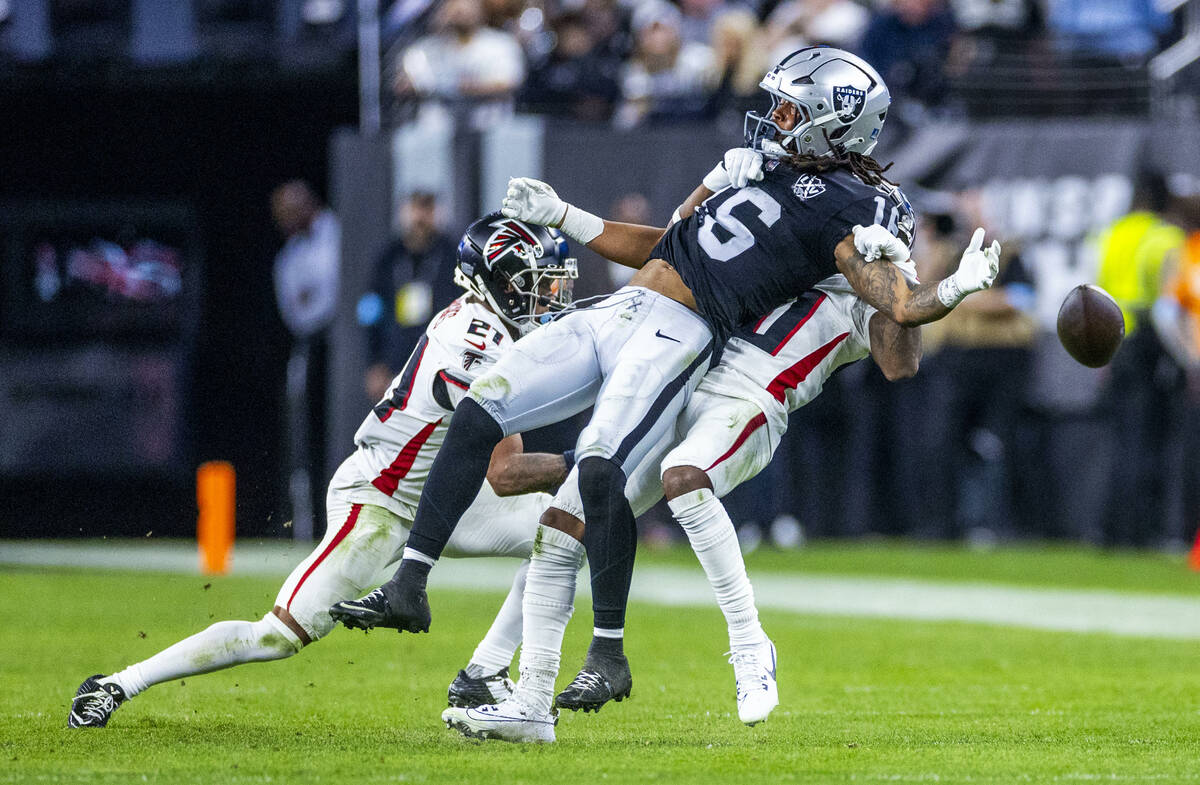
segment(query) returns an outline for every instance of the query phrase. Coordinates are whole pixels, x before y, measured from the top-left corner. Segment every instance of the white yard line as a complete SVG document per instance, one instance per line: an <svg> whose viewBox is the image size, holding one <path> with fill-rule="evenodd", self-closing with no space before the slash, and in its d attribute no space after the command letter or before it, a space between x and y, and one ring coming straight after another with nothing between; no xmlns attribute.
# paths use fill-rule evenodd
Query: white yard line
<svg viewBox="0 0 1200 785"><path fill-rule="evenodd" d="M1170 639L1200 639L1200 598L1101 591L1019 587L995 584L938 582L904 579L770 573L752 574L759 608L814 614L982 623L1073 632L1096 632ZM182 542L172 544L115 542L111 545L0 541L0 565L125 569L199 573L195 549ZM635 601L672 606L712 606L712 592L698 567L646 566L636 572L631 596ZM512 580L514 561L501 559L443 560L430 581L435 588L506 590ZM283 577L309 552L309 548L270 543L237 545L233 574L264 575ZM581 594L587 596L586 580L581 582Z"/></svg>

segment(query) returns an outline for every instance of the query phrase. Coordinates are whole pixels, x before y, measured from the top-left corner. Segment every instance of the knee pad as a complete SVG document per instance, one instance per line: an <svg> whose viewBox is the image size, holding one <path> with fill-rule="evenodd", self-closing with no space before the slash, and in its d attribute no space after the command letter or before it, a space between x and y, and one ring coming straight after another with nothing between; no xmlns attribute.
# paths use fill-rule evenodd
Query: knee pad
<svg viewBox="0 0 1200 785"><path fill-rule="evenodd" d="M300 638L280 619L269 611L260 621L253 623L253 635L265 659L279 659L291 656L299 652L304 645Z"/></svg>
<svg viewBox="0 0 1200 785"><path fill-rule="evenodd" d="M584 458L578 463L579 477L579 491L584 503L585 509L596 504L606 504L616 499L624 500L626 477L622 468L612 459L590 456Z"/></svg>

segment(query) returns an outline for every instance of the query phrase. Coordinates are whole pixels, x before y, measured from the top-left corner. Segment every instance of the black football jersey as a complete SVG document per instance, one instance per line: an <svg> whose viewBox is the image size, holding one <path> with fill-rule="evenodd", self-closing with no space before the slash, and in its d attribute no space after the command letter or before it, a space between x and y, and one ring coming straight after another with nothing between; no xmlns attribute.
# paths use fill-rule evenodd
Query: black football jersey
<svg viewBox="0 0 1200 785"><path fill-rule="evenodd" d="M818 282L838 272L833 250L857 225L882 224L911 246L915 216L901 189L890 184L868 185L844 167L826 172L803 172L783 161L771 161L762 180L743 188L727 188L709 198L691 215L669 228L650 258L663 258L674 266L692 292L701 313L711 325L719 347L737 327L755 319L811 289Z"/></svg>

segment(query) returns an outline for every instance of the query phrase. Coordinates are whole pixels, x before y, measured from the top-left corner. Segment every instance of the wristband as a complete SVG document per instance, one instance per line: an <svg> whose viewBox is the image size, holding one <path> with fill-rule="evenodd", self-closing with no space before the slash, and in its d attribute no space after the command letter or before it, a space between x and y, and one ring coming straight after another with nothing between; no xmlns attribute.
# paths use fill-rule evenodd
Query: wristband
<svg viewBox="0 0 1200 785"><path fill-rule="evenodd" d="M562 456L566 464L567 471L568 475L575 465L575 449L570 449L562 453Z"/></svg>
<svg viewBox="0 0 1200 785"><path fill-rule="evenodd" d="M604 221L599 217L572 205L567 204L559 227L564 234L580 243L587 245L604 231Z"/></svg>
<svg viewBox="0 0 1200 785"><path fill-rule="evenodd" d="M952 309L965 297L965 294L955 281L953 275L940 282L937 288L937 296L940 302L947 308Z"/></svg>

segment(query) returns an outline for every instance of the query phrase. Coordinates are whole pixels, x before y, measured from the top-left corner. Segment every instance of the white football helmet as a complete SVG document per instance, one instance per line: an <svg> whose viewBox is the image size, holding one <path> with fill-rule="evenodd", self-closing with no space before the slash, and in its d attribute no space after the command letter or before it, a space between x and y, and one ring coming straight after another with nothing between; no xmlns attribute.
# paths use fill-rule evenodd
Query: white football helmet
<svg viewBox="0 0 1200 785"><path fill-rule="evenodd" d="M861 58L844 50L828 47L810 47L793 52L766 74L759 86L772 95L772 107L765 117L753 111L746 113L744 132L746 145L769 155L809 155L820 157L853 152L868 155L874 148L890 104L890 93L877 71ZM790 102L799 110L800 118L793 129L785 131L769 118L782 101Z"/></svg>

